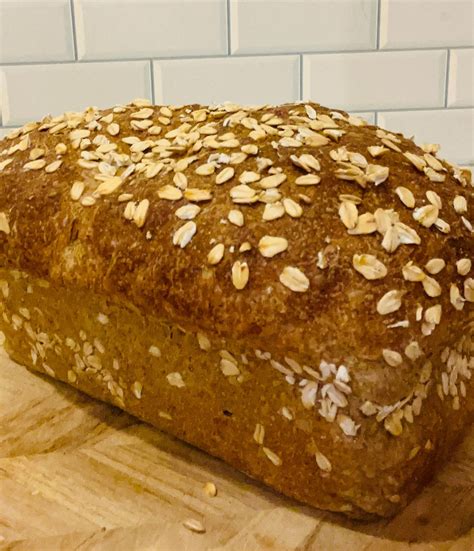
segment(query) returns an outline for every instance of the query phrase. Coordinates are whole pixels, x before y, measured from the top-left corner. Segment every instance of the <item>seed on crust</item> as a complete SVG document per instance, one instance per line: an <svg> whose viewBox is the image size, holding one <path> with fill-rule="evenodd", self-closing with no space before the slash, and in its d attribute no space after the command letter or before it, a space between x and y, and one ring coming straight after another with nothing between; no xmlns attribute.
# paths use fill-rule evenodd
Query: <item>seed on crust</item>
<svg viewBox="0 0 474 551"><path fill-rule="evenodd" d="M446 263L443 259L439 258L433 258L426 263L425 267L428 272L432 275L436 275L444 269L446 265Z"/></svg>
<svg viewBox="0 0 474 551"><path fill-rule="evenodd" d="M173 236L173 244L182 248L186 247L189 243L197 231L197 227L194 221L189 221L176 230Z"/></svg>
<svg viewBox="0 0 474 551"><path fill-rule="evenodd" d="M267 447L262 447L262 450L269 460L276 466L281 466L282 462L279 456Z"/></svg>
<svg viewBox="0 0 474 551"><path fill-rule="evenodd" d="M208 201L212 199L212 192L207 189L191 188L187 188L184 192L184 197L188 200L194 202L201 202Z"/></svg>
<svg viewBox="0 0 474 551"><path fill-rule="evenodd" d="M266 221L269 221L277 219L281 217L285 214L285 209L283 205L279 202L272 203L266 204L264 210L262 218Z"/></svg>
<svg viewBox="0 0 474 551"><path fill-rule="evenodd" d="M318 451L315 454L316 463L321 470L325 472L331 472L332 468L332 466L329 460L325 455Z"/></svg>
<svg viewBox="0 0 474 551"><path fill-rule="evenodd" d="M258 247L260 252L265 258L270 258L287 250L288 246L288 242L285 238L281 237L268 236L264 236L259 240Z"/></svg>
<svg viewBox="0 0 474 551"><path fill-rule="evenodd" d="M422 207L416 208L413 212L413 218L425 227L429 228L435 223L438 218L439 212L439 208L433 204L429 204Z"/></svg>
<svg viewBox="0 0 474 551"><path fill-rule="evenodd" d="M415 282L419 282L424 280L426 276L422 269L417 266L413 264L413 261L409 261L408 263L403 266L402 271L404 279L408 281Z"/></svg>
<svg viewBox="0 0 474 551"><path fill-rule="evenodd" d="M285 174L281 173L277 173L270 176L265 177L259 181L259 186L263 189L268 189L277 187L283 183L287 178Z"/></svg>
<svg viewBox="0 0 474 551"><path fill-rule="evenodd" d="M423 170L426 166L426 161L421 157L415 154L408 152L403 153L403 154L419 171L423 171Z"/></svg>
<svg viewBox="0 0 474 551"><path fill-rule="evenodd" d="M415 199L413 194L408 188L401 186L400 186L395 189L395 192L401 201L406 207L410 208L414 208L415 206Z"/></svg>
<svg viewBox="0 0 474 551"><path fill-rule="evenodd" d="M233 178L235 172L234 168L230 167L225 167L222 171L217 174L216 179L216 184L220 185L228 181Z"/></svg>
<svg viewBox="0 0 474 551"><path fill-rule="evenodd" d="M175 215L179 218L183 220L191 220L195 218L199 213L201 209L198 205L192 204L188 204L180 207L175 211Z"/></svg>
<svg viewBox="0 0 474 551"><path fill-rule="evenodd" d="M455 210L458 214L462 214L467 212L467 201L465 197L460 195L458 195L454 198L453 203L453 205Z"/></svg>
<svg viewBox="0 0 474 551"><path fill-rule="evenodd" d="M296 178L295 182L297 185L304 186L309 186L316 185L320 183L321 179L319 176L312 174L306 174L308 175L301 176Z"/></svg>
<svg viewBox="0 0 474 551"><path fill-rule="evenodd" d="M461 292L456 284L451 284L450 289L450 300L451 304L455 307L455 309L459 311L463 309L464 307L465 299L461 296Z"/></svg>
<svg viewBox="0 0 474 551"><path fill-rule="evenodd" d="M284 268L279 277L280 282L285 286L291 290L295 292L304 292L308 290L310 284L309 280L303 272L299 269L292 266L288 266Z"/></svg>
<svg viewBox="0 0 474 551"><path fill-rule="evenodd" d="M464 297L466 301L470 302L474 302L474 278L466 278L464 282Z"/></svg>
<svg viewBox="0 0 474 551"><path fill-rule="evenodd" d="M457 271L459 275L463 276L467 275L470 271L472 266L472 261L468 258L464 258L457 261L456 264Z"/></svg>
<svg viewBox="0 0 474 551"><path fill-rule="evenodd" d="M294 218L298 218L302 216L303 212L303 210L301 206L291 198L287 198L283 199L283 204L285 211L290 217Z"/></svg>
<svg viewBox="0 0 474 551"><path fill-rule="evenodd" d="M23 165L23 169L26 170L38 170L44 168L46 165L46 161L43 159L38 159L26 163Z"/></svg>
<svg viewBox="0 0 474 551"><path fill-rule="evenodd" d="M247 262L235 261L232 267L232 282L236 289L240 290L244 289L248 282L249 278L249 270Z"/></svg>
<svg viewBox="0 0 474 551"><path fill-rule="evenodd" d="M199 175L203 175L205 176L213 174L215 171L215 164L213 163L207 163L202 165L201 165L195 169L195 173Z"/></svg>
<svg viewBox="0 0 474 551"><path fill-rule="evenodd" d="M434 298L440 296L441 292L441 287L439 283L433 278L429 276L426 276L422 281L422 283L425 293L430 297Z"/></svg>
<svg viewBox="0 0 474 551"><path fill-rule="evenodd" d="M340 204L339 211L339 216L341 220L346 227L346 228L351 229L355 228L358 218L358 211L357 207L353 202L344 201Z"/></svg>
<svg viewBox="0 0 474 551"><path fill-rule="evenodd" d="M142 199L138 204L136 208L133 216L133 220L140 229L144 225L149 207L150 204L148 199Z"/></svg>
<svg viewBox="0 0 474 551"><path fill-rule="evenodd" d="M4 212L0 212L0 232L2 232L6 234L10 234L10 230L9 221L6 213Z"/></svg>
<svg viewBox="0 0 474 551"><path fill-rule="evenodd" d="M395 367L401 364L403 360L401 354L393 350L387 349L383 349L382 354L384 359L386 363L392 367Z"/></svg>
<svg viewBox="0 0 474 551"><path fill-rule="evenodd" d="M382 315L386 315L392 313L396 311L400 308L402 303L403 291L395 290L391 290L384 294L377 304L377 312Z"/></svg>
<svg viewBox="0 0 474 551"><path fill-rule="evenodd" d="M158 196L162 199L172 201L176 201L182 199L183 195L182 191L174 186L167 184L158 190Z"/></svg>
<svg viewBox="0 0 474 551"><path fill-rule="evenodd" d="M373 255L367 254L354 254L353 259L353 267L368 280L374 280L384 278L387 274L387 270L386 266Z"/></svg>
<svg viewBox="0 0 474 551"><path fill-rule="evenodd" d="M234 209L232 209L228 214L228 220L233 224L237 226L242 227L244 224L244 216L242 212L238 210Z"/></svg>
<svg viewBox="0 0 474 551"><path fill-rule="evenodd" d="M265 431L263 424L257 423L254 431L253 438L257 444L262 445L263 445L264 441Z"/></svg>

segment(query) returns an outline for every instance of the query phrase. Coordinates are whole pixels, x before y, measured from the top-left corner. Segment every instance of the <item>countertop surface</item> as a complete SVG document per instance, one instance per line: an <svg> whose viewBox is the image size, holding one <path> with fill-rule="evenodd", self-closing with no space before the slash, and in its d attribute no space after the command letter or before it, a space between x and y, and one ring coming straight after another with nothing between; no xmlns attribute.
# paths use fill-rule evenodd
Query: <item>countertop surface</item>
<svg viewBox="0 0 474 551"><path fill-rule="evenodd" d="M117 409L93 400L69 387L29 372L0 353L0 549L51 550L176 551L181 550L264 551L395 550L424 550L461 551L474 549L474 426L447 464L427 488L397 518L371 523L359 523L300 505L273 492L215 459L140 422ZM198 520L206 530L197 534L182 525L188 519ZM215 483L218 496L210 497L202 490L207 482Z"/></svg>

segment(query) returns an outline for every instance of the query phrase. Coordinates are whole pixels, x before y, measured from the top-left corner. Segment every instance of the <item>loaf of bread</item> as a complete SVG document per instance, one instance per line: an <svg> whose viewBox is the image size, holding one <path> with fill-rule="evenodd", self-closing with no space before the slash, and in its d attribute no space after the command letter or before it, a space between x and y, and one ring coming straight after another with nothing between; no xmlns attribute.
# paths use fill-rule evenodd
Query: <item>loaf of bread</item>
<svg viewBox="0 0 474 551"><path fill-rule="evenodd" d="M7 351L14 360L110 403L222 459L238 469L303 502L356 517L393 515L420 489L451 450L474 415L474 314L473 242L474 198L469 173L437 157L436 144L415 145L412 140L373 126L356 117L309 102L276 106L154 106L144 99L105 110L91 108L28 124L0 141L0 323Z"/></svg>

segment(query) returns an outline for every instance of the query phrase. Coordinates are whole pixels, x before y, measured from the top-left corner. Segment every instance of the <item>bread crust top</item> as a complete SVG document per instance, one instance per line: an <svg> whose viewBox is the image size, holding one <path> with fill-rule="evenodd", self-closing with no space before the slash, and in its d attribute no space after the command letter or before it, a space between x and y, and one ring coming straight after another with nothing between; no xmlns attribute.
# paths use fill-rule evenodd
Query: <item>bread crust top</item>
<svg viewBox="0 0 474 551"><path fill-rule="evenodd" d="M436 156L437 147L431 143L420 147L400 134L390 133L339 110L330 110L312 102L247 108L231 104L215 106L155 106L142 99L130 104L103 110L92 108L28 124L0 142L0 266L16 268L68 286L86 287L125 298L135 306L181 324L185 329L239 341L274 354L293 354L310 363L314 358L351 363L361 385L372 380L374 365L385 383L374 387L373 400L398 398L417 380L424 360L460 338L471 318L474 298L473 249L474 196L468 173Z"/></svg>

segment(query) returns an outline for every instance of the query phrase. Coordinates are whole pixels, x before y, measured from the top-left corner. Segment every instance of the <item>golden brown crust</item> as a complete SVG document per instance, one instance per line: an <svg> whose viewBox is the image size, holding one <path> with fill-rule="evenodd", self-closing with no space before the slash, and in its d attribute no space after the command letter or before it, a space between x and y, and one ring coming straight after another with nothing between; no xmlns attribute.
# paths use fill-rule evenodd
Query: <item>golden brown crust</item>
<svg viewBox="0 0 474 551"><path fill-rule="evenodd" d="M472 269L474 204L473 190L462 170L436 158L435 146L418 147L409 139L361 123L360 119L310 103L246 109L234 105L166 107L137 102L105 111L90 110L28 125L0 143L0 266L19 269L70 289L87 289L134 304L142 313L176 324L193 333L201 333L245 351L259 351L260 359L273 367L275 380L297 386L309 410L338 431L356 440L360 424L374 426L396 441L406 431L419 431L412 419L428 408L451 408L464 423L474 408L472 392L467 392L472 365L471 349L461 354L459 372L454 377L448 359L455 344L472 334L474 282ZM348 367L335 387L325 364ZM240 375L247 368L236 361Z"/></svg>

